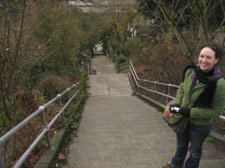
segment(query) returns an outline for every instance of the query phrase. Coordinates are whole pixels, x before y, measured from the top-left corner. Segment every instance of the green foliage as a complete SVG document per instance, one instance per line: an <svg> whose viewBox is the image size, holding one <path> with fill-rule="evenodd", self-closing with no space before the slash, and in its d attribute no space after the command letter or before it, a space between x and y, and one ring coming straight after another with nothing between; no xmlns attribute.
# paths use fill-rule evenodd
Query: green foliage
<svg viewBox="0 0 225 168"><path fill-rule="evenodd" d="M145 72L150 71L152 69L149 67L144 67L146 66L142 67L142 71Z"/></svg>
<svg viewBox="0 0 225 168"><path fill-rule="evenodd" d="M127 61L128 59L125 55L121 54L116 58L116 62L118 65Z"/></svg>
<svg viewBox="0 0 225 168"><path fill-rule="evenodd" d="M225 33L225 26L224 26L220 27L220 28L215 31L217 32L221 32Z"/></svg>
<svg viewBox="0 0 225 168"><path fill-rule="evenodd" d="M115 60L116 66L117 71L119 69L119 65L126 62L127 60L128 62L128 59L125 55L121 54L117 57L116 58Z"/></svg>
<svg viewBox="0 0 225 168"><path fill-rule="evenodd" d="M126 42L130 36L131 32L130 33L129 27L133 26L135 20L136 14L133 9L121 9L121 11L112 13L113 12L107 13L101 17L105 20L104 21L103 23L104 29L102 33L101 40L103 43L103 47L104 51L108 51L111 49L112 49L111 54L112 52L113 57L116 56L120 55L121 53L124 54L124 46Z"/></svg>
<svg viewBox="0 0 225 168"><path fill-rule="evenodd" d="M80 75L81 71L79 68L68 67L68 68L62 70L62 74L73 75L71 76L75 75L73 76L77 75ZM73 77L73 82L75 80Z"/></svg>
<svg viewBox="0 0 225 168"><path fill-rule="evenodd" d="M79 77L80 73L79 63L87 59L81 55L87 55L91 52L96 41L94 40L98 40L100 35L97 31L96 33L97 25L93 23L95 22L94 15L84 14L80 11L76 9L68 10L68 6L63 5L63 3L55 3L58 5L54 5L50 2L41 2L43 3L40 9L37 14L35 23L39 23L33 34L36 39L42 43L38 48L38 52L42 54L38 60L33 62L29 67L30 70L29 75L29 82L33 85L37 84L43 78L49 75L68 75L75 80Z"/></svg>
<svg viewBox="0 0 225 168"><path fill-rule="evenodd" d="M71 66L73 61L74 57L78 57L79 53L79 49L81 44L80 35L81 37L80 30L81 32L80 26L79 11L70 12L63 6L53 8L47 5L47 6L39 11L39 15L37 21L40 23L38 28L35 33L37 37L42 41L45 41L48 45L46 52L49 53L47 58L42 66L44 66L45 70L51 70L58 71L62 70L66 65L66 67Z"/></svg>
<svg viewBox="0 0 225 168"><path fill-rule="evenodd" d="M88 55L92 49L96 39L97 41L102 33L98 33L98 24L93 24L95 21L95 14L85 14L76 9L72 9L63 2L55 0L42 1L31 1L15 0L10 0L8 1L0 2L0 19L5 26L1 26L0 41L0 65L1 73L0 86L1 88L0 95L4 94L0 102L0 110L8 120L14 122L12 118L16 120L28 110L24 110L17 108L25 105L17 103L17 95L18 89L32 92L34 88L36 89L40 89L46 97L50 99L63 90L73 81L73 82L79 78L79 77L84 66L79 64L81 60L85 62L85 58L81 55ZM7 40L7 44L3 43ZM13 114L18 112L18 115ZM24 11L24 17L22 17ZM19 37L21 37L19 42Z"/></svg>
<svg viewBox="0 0 225 168"><path fill-rule="evenodd" d="M210 136L208 136L205 140L205 142L209 142L213 143L214 142L214 138Z"/></svg>
<svg viewBox="0 0 225 168"><path fill-rule="evenodd" d="M64 118L64 122L66 126L70 129L76 129L78 125L79 120L81 115L79 111L78 110L79 105L80 107L81 101L82 100L78 100L78 102L71 107L66 109L66 110Z"/></svg>
<svg viewBox="0 0 225 168"><path fill-rule="evenodd" d="M0 136L4 135L7 131L7 128L5 128L5 125L8 125L10 123L9 120L5 115L6 114L1 113L3 114L0 114Z"/></svg>
<svg viewBox="0 0 225 168"><path fill-rule="evenodd" d="M81 79L81 90L82 96L85 96L86 80L87 74L82 74Z"/></svg>
<svg viewBox="0 0 225 168"><path fill-rule="evenodd" d="M67 108L65 113L64 120L64 125L70 129L75 129L79 126L78 125L81 115L80 110L79 110L84 100L85 96L85 88L86 74L83 74L81 77L81 92L80 96L76 99L75 104L74 104L69 108Z"/></svg>
<svg viewBox="0 0 225 168"><path fill-rule="evenodd" d="M125 43L124 50L125 55L132 58L140 56L142 51L143 50L147 47L148 43L142 41L138 38L132 38L134 39L130 39Z"/></svg>
<svg viewBox="0 0 225 168"><path fill-rule="evenodd" d="M0 11L0 18L2 16L4 12L2 11Z"/></svg>

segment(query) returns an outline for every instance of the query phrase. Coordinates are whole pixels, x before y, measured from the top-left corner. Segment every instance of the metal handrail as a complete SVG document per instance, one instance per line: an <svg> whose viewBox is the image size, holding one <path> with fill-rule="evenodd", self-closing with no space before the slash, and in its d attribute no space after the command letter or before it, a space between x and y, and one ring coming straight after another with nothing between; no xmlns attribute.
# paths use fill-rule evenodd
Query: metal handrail
<svg viewBox="0 0 225 168"><path fill-rule="evenodd" d="M139 78L137 74L133 65L132 61L130 59L129 64L130 62L129 69L131 74L135 82L137 87L147 91L150 92L166 97L171 99L175 99L175 97L171 96L170 93L170 87L172 87L176 89L180 88L179 87L178 85L163 83L161 82L148 80ZM168 94L162 93L158 91L156 91L156 87L155 86L155 90L151 89L145 87L140 85L138 82L138 81L151 83L156 85L168 86ZM225 116L221 115L220 114L219 118L225 120Z"/></svg>
<svg viewBox="0 0 225 168"><path fill-rule="evenodd" d="M127 62L124 62L120 64L119 63L117 70L118 68L118 72L123 71L121 70L125 69L129 67L129 61L125 61Z"/></svg>
<svg viewBox="0 0 225 168"><path fill-rule="evenodd" d="M79 93L81 89L78 90L67 102L60 110L52 120L47 124L46 122L45 113L44 113L46 108L57 100L59 99L61 105L61 97L67 93L70 95L70 91L77 86L80 85L81 82L80 81L75 84L74 84L69 88L68 88L60 94L59 94L54 98L45 104L39 107L39 109L37 110L22 121L9 131L1 137L0 138L0 148L2 148L5 142L9 139L16 133L25 126L33 119L37 116L42 113L42 117L44 125L45 126L41 133L38 136L34 141L28 148L23 155L22 155L14 166L13 168L18 168L22 165L25 160L29 155L31 152L37 145L43 137L46 136L47 139L49 147L50 147L50 143L48 138L48 134L47 137L46 135L48 132L50 128L59 117L64 111L65 109L78 94ZM1 168L6 168L5 165L4 160L2 155L2 151L0 151L0 164Z"/></svg>
<svg viewBox="0 0 225 168"><path fill-rule="evenodd" d="M162 96L164 96L168 98L174 99L175 97L162 93L155 90L144 87L140 85L139 84L137 80L139 79L134 78L135 82L138 87L148 91L151 92L158 94ZM130 72L131 72L133 77L134 77L135 71L132 70L132 68L130 68Z"/></svg>
<svg viewBox="0 0 225 168"><path fill-rule="evenodd" d="M134 68L132 61L130 59L130 65L132 68L132 69L135 73L135 77L140 81L152 83L156 84L154 83L156 83L163 86L170 86L175 88L179 88L179 86L177 85L165 83L160 82L156 81L146 80L148 79L143 79L139 78Z"/></svg>

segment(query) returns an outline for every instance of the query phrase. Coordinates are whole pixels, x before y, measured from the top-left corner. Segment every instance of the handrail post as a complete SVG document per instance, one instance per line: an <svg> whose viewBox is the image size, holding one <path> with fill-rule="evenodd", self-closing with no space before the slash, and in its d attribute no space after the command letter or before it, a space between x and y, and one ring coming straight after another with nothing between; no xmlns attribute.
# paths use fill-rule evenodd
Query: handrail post
<svg viewBox="0 0 225 168"><path fill-rule="evenodd" d="M154 95L154 100L156 100L156 95L157 85L157 81L155 81L154 83L155 87L154 85L154 92L155 90Z"/></svg>
<svg viewBox="0 0 225 168"><path fill-rule="evenodd" d="M168 87L168 94L170 97L171 84L169 84ZM169 97L167 97L167 104L169 101Z"/></svg>
<svg viewBox="0 0 225 168"><path fill-rule="evenodd" d="M138 93L140 93L141 95L139 84L138 78L137 80L136 76L134 76L134 78L137 82L138 85L137 86Z"/></svg>
<svg viewBox="0 0 225 168"><path fill-rule="evenodd" d="M42 111L42 121L44 125L44 127L48 127L46 126L48 125L46 119L46 115L45 111L46 113L45 109ZM45 134L47 141L49 150L51 147L49 135L48 131L46 134L46 136ZM41 108L45 108L43 106L38 107Z"/></svg>
<svg viewBox="0 0 225 168"><path fill-rule="evenodd" d="M3 154L3 145L4 144L0 145L0 167L2 168L6 168L4 161Z"/></svg>
<svg viewBox="0 0 225 168"><path fill-rule="evenodd" d="M62 99L61 94L58 94L57 97L59 97L59 112L62 108ZM62 121L63 123L64 121L64 112L61 117Z"/></svg>
<svg viewBox="0 0 225 168"><path fill-rule="evenodd" d="M68 94L68 101L70 98L70 90L71 89L67 88Z"/></svg>
<svg viewBox="0 0 225 168"><path fill-rule="evenodd" d="M137 89L138 93L142 94L140 92L140 88L138 84L137 86Z"/></svg>

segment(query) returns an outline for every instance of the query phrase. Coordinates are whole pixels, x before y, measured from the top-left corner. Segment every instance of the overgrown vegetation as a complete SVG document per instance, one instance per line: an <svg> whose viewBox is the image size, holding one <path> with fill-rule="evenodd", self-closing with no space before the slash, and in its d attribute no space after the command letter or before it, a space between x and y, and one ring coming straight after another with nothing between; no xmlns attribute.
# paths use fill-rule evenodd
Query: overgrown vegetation
<svg viewBox="0 0 225 168"><path fill-rule="evenodd" d="M94 31L97 29L93 19L93 14L84 13L78 9L69 6L64 2L55 0L47 1L43 0L39 1L31 0L30 1L24 0L19 1L15 0L0 1L0 76L0 136L5 133L26 117L39 108L39 106L45 103L70 86L81 78L81 74L86 72L90 54L92 52L94 44L99 40L98 33ZM18 159L40 132L43 126L41 117L37 117L8 141L5 144L3 152L7 167L12 167ZM33 153L29 159L24 163L23 167L33 167L40 154L44 154L46 147L46 142L42 142ZM58 111L59 106L57 103L45 110L48 123ZM51 130L51 134L61 126L58 121Z"/></svg>
<svg viewBox="0 0 225 168"><path fill-rule="evenodd" d="M64 123L63 123L67 128L68 126L69 130L73 129L77 129L78 125L81 115L80 111L79 113L79 108L80 108L84 100L85 96L86 77L86 74L83 74L81 78L81 92L78 99L77 99L75 104L66 110Z"/></svg>
<svg viewBox="0 0 225 168"><path fill-rule="evenodd" d="M183 1L177 0L166 1L160 0L141 0L137 2L137 12L132 7L128 8L122 6L116 11L120 11L109 15L105 14L105 17L102 17L104 21L104 30L101 38L103 43L105 52L108 52L112 59L118 63L122 60L127 60L123 58L132 59L135 63L138 71L146 77L152 80L165 81L169 83L179 84L182 78L182 69L188 64L196 62L196 57L198 53L199 46L208 41L215 41L223 45L225 40L221 39L221 32L224 32L225 19L225 2L222 0L215 1L203 0L198 1L194 0ZM146 73L143 72L144 67L149 67L151 70Z"/></svg>

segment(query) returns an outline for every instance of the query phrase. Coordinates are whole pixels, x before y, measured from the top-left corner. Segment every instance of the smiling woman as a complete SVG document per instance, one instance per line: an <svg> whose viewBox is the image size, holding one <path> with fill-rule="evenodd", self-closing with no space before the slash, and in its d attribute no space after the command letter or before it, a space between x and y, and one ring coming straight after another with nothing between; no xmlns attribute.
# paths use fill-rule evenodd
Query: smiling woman
<svg viewBox="0 0 225 168"><path fill-rule="evenodd" d="M211 131L211 127L213 118L218 117L223 111L225 107L225 81L222 73L216 65L220 60L223 54L223 50L216 44L212 43L204 45L200 48L200 52L197 65L187 66L184 71L184 78L178 89L175 101L170 107L180 107L179 113L186 117L189 119L188 124L183 132L177 134L177 147L176 152L174 156L169 163L163 166L163 168L170 168L181 167L185 164L185 168L198 168L202 154L202 146L204 141ZM190 156L185 163L184 163L189 147ZM170 112L175 113L171 108Z"/></svg>

